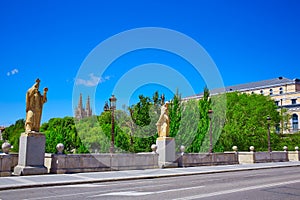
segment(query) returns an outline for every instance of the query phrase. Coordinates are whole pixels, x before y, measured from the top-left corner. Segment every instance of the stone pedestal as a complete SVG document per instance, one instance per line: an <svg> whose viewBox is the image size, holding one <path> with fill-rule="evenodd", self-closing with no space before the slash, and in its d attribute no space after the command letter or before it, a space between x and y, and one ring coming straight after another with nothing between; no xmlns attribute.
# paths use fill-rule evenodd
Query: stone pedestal
<svg viewBox="0 0 300 200"><path fill-rule="evenodd" d="M175 163L176 158L175 157L175 139L170 137L160 137L156 139L157 151L158 155L159 153L158 160L158 164L160 168L177 167L178 167L178 163Z"/></svg>
<svg viewBox="0 0 300 200"><path fill-rule="evenodd" d="M44 165L45 149L45 135L41 133L37 132L31 132L27 133L22 133L20 138L19 147L19 153L18 164L14 169L14 174L17 175L34 175L43 174L47 173L47 169Z"/></svg>

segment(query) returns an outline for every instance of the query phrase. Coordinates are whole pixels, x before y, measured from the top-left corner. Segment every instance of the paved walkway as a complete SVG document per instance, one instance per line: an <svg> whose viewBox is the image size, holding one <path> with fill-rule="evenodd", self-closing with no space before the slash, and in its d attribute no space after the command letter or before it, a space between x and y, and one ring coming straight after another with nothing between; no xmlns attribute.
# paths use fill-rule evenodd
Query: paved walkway
<svg viewBox="0 0 300 200"><path fill-rule="evenodd" d="M291 167L300 166L300 162L278 162L276 163L267 163L251 164L233 165L211 166L192 167L186 168L179 168L157 169L139 170L121 171L99 172L87 173L65 174L54 174L44 175L26 176L22 176L0 177L0 190L15 189L34 187L52 186L63 185L101 182L123 180L130 180L148 178L169 177L176 176L180 176L202 174L217 173L235 171L262 169L274 168Z"/></svg>

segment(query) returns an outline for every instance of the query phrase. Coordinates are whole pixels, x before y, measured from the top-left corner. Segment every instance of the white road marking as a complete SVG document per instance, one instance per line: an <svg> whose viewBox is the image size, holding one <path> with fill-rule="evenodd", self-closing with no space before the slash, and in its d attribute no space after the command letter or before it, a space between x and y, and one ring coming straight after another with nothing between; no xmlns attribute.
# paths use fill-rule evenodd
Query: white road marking
<svg viewBox="0 0 300 200"><path fill-rule="evenodd" d="M90 180L90 179L94 180L98 179L96 178L88 177L83 175L75 174L61 174L68 177L74 177L82 179L86 179Z"/></svg>
<svg viewBox="0 0 300 200"><path fill-rule="evenodd" d="M191 196L175 199L176 200L190 200L204 198L215 196L216 196L233 193L240 192L257 189L272 187L277 186L291 184L295 183L299 183L300 181L300 180L293 180L295 181L290 181L278 183L266 184L264 185L254 186L243 188L237 189L227 190L216 192Z"/></svg>
<svg viewBox="0 0 300 200"><path fill-rule="evenodd" d="M142 196L152 194L152 192L142 192L132 191L128 191L126 192L116 192L108 193L100 195L95 195L90 197L108 196Z"/></svg>
<svg viewBox="0 0 300 200"><path fill-rule="evenodd" d="M51 188L56 187L57 189L57 187L61 188L59 187L64 188L77 188L75 187L80 188L84 188L99 187L104 187L107 185L102 185L98 184L100 185L92 184L81 184L77 185L69 185L55 186L51 186ZM49 186L48 188L50 188Z"/></svg>
<svg viewBox="0 0 300 200"><path fill-rule="evenodd" d="M59 198L68 197L72 196L83 195L85 196L99 193L99 191L94 191L90 192L86 192L76 193L75 192L71 194L60 195L56 195L44 197L37 197L25 199L23 200L37 200L46 199L57 198L55 199ZM145 186L141 186L130 188L133 189L139 189L146 188L157 187L159 186L158 185L147 185ZM110 192L115 190L117 189L113 189L111 190L106 191L112 193L114 192ZM120 191L124 191L129 189L120 189ZM159 185L160 186L165 185L171 185L169 184L161 184L163 185ZM106 186L108 185L100 185L100 187ZM56 186L59 187L61 186ZM105 194L107 194L106 192Z"/></svg>
<svg viewBox="0 0 300 200"><path fill-rule="evenodd" d="M163 193L179 191L186 190L196 189L206 187L204 186L195 186L197 187L180 188L173 189L167 190L158 191L150 192L142 192L136 191L118 192L114 192L102 194L90 196L88 197L91 198L103 196L137 196L150 195Z"/></svg>

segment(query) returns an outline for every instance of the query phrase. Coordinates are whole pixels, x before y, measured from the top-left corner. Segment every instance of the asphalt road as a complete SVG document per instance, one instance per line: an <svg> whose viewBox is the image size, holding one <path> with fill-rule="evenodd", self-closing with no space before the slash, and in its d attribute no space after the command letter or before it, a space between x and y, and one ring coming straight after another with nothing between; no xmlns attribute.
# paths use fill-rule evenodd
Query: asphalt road
<svg viewBox="0 0 300 200"><path fill-rule="evenodd" d="M72 200L95 199L120 199L124 200L143 199L203 199L216 200L214 199L230 200L234 199L279 200L285 199L292 200L300 200L300 167L289 167L287 168L267 169L233 172L220 173L174 177L165 178L145 179L126 181L107 182L91 184L70 185L64 186L46 187L22 189L14 190L0 191L0 200L15 199L26 199L30 200L45 199L68 199Z"/></svg>

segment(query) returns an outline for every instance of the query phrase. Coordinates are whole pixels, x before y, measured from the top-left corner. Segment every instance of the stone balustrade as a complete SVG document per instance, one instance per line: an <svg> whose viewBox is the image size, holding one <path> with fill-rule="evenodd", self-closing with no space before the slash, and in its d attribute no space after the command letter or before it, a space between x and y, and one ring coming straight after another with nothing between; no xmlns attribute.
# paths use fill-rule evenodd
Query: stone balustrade
<svg viewBox="0 0 300 200"><path fill-rule="evenodd" d="M117 170L127 170L148 169L159 168L158 159L158 154L154 152L150 153L126 154L127 153L119 154L45 154L45 165L47 168L49 173L61 174L66 173L91 172L95 172ZM178 167L189 167L209 165L224 165L250 163L271 162L300 161L300 154L298 150L294 151L270 152L255 152L253 147L251 152L237 152L239 151L220 153L184 153L184 148L180 148L182 152L177 154L177 159ZM0 176L10 176L12 173L14 168L18 163L18 154L10 154L0 153Z"/></svg>
<svg viewBox="0 0 300 200"><path fill-rule="evenodd" d="M297 145L295 148L295 151L288 151L288 159L291 161L300 161L300 155L299 148Z"/></svg>
<svg viewBox="0 0 300 200"><path fill-rule="evenodd" d="M14 168L18 163L18 154L10 154L0 153L0 177L5 176L10 176L12 173Z"/></svg>
<svg viewBox="0 0 300 200"><path fill-rule="evenodd" d="M258 163L275 162L285 162L289 161L288 152L278 152L272 151L274 152L238 152L239 162L240 164L253 163Z"/></svg>
<svg viewBox="0 0 300 200"><path fill-rule="evenodd" d="M46 154L45 164L48 169L50 173L60 174L65 173L92 172L106 171L117 170L130 170L147 169L158 168L158 154L152 153L125 154L112 154L106 153L108 154L67 154L69 155L61 154Z"/></svg>
<svg viewBox="0 0 300 200"><path fill-rule="evenodd" d="M186 153L178 155L178 163L179 167L188 167L214 165L227 165L238 164L238 158L237 153L231 152L232 153L228 152L229 153Z"/></svg>

